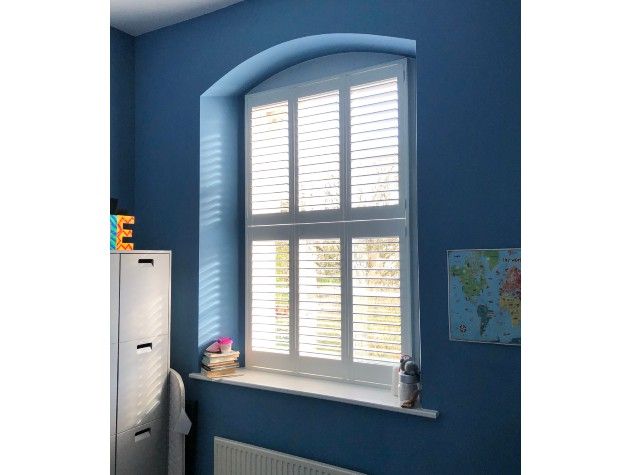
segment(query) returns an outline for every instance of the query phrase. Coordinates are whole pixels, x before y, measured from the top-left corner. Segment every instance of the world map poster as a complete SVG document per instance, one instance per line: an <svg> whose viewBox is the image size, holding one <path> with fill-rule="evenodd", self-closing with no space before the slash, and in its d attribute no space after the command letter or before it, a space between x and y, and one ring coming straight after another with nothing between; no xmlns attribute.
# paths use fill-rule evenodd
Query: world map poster
<svg viewBox="0 0 630 475"><path fill-rule="evenodd" d="M492 250L447 250L449 301L449 328L451 340L512 345L521 345L521 249L496 249Z"/></svg>

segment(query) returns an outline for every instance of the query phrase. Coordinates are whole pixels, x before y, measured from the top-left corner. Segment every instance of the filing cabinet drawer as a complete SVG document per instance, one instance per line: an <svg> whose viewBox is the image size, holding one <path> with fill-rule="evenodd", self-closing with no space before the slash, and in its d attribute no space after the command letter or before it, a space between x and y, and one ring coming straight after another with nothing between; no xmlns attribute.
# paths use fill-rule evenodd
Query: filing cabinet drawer
<svg viewBox="0 0 630 475"><path fill-rule="evenodd" d="M168 407L167 395L168 359L168 336L159 336L141 340L119 343L118 383L117 433L120 433L138 425L161 417L167 413Z"/></svg>
<svg viewBox="0 0 630 475"><path fill-rule="evenodd" d="M110 254L110 343L118 343L118 329L119 307L119 282L120 260L120 254Z"/></svg>
<svg viewBox="0 0 630 475"><path fill-rule="evenodd" d="M120 255L120 307L119 338L120 342L135 340L155 335L163 335L169 333L170 279L170 254L164 253L149 253L145 254L131 253Z"/></svg>
<svg viewBox="0 0 630 475"><path fill-rule="evenodd" d="M118 374L118 344L110 344L110 435L115 435L116 433L117 392Z"/></svg>
<svg viewBox="0 0 630 475"><path fill-rule="evenodd" d="M116 475L165 475L167 471L167 431L164 420L160 419L133 428L117 435L116 448Z"/></svg>

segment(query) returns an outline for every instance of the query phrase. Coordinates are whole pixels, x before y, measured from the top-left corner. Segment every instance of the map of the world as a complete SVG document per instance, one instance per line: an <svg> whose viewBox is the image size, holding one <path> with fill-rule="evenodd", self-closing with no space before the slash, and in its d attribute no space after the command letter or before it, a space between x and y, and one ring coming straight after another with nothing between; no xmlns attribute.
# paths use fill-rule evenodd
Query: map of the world
<svg viewBox="0 0 630 475"><path fill-rule="evenodd" d="M521 344L521 256L520 249L496 249L494 250L451 250L447 252L447 257L449 280L449 323L451 340L517 345Z"/></svg>

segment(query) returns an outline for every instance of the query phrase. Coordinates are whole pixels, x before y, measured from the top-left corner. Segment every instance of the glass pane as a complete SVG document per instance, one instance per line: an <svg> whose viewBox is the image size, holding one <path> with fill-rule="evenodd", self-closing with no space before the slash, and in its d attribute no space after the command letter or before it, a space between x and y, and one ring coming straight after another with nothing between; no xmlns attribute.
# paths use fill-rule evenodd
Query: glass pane
<svg viewBox="0 0 630 475"><path fill-rule="evenodd" d="M385 80L354 86L350 89L351 141L351 204L353 208L399 205L399 185L398 166L399 156L398 90L397 77Z"/></svg>
<svg viewBox="0 0 630 475"><path fill-rule="evenodd" d="M288 354L289 350L290 300L289 293L290 285L289 242L285 240L258 240L252 242L251 265L251 314L252 350Z"/></svg>
<svg viewBox="0 0 630 475"><path fill-rule="evenodd" d="M309 96L298 98L297 120L298 124L297 137L298 165L298 197L299 211L310 211L334 209L340 209L340 165L339 150L340 144L339 121L339 91L336 90Z"/></svg>
<svg viewBox="0 0 630 475"><path fill-rule="evenodd" d="M300 356L305 356L341 360L341 246L339 237L330 239L299 239L299 348Z"/></svg>
<svg viewBox="0 0 630 475"><path fill-rule="evenodd" d="M251 209L252 215L279 213L289 213L289 141L288 118L288 101L277 103L254 107L251 110Z"/></svg>
<svg viewBox="0 0 630 475"><path fill-rule="evenodd" d="M398 235L390 237L352 238L352 280L353 312L353 361L371 363L394 363L399 360L401 353L401 309L400 276L400 244Z"/></svg>

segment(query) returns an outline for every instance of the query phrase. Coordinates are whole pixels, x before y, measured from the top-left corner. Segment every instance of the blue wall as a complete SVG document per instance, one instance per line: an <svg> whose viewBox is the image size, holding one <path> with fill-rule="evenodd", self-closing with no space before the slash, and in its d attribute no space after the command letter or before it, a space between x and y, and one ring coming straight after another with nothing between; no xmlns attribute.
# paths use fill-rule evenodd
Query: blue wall
<svg viewBox="0 0 630 475"><path fill-rule="evenodd" d="M322 56L298 64L283 70L254 87L249 92L254 93L312 81L369 67L394 61L404 57L399 55L369 52L348 52Z"/></svg>
<svg viewBox="0 0 630 475"><path fill-rule="evenodd" d="M110 196L118 198L120 207L131 211L134 207L134 113L135 104L134 91L135 72L134 67L134 38L129 35L114 28L110 28Z"/></svg>
<svg viewBox="0 0 630 475"><path fill-rule="evenodd" d="M198 336L203 329L199 328L199 248L200 150L200 95L230 70L252 56L285 41L316 34L348 32L400 37L417 41L419 242L422 354L426 406L441 410L441 417L435 421L325 401L187 380L188 397L199 400L197 473L211 473L213 435L218 435L374 474L519 473L520 460L520 348L448 342L445 251L454 248L520 246L520 2L505 0L395 0L248 0L218 12L140 36L135 41L135 209L138 221L134 233L138 248L173 249L172 332L172 366L183 374L198 370ZM218 210L232 220L232 229L239 227L242 183L242 148L219 164L235 182L221 184L226 204ZM218 235L219 244L241 240L242 236ZM233 140L240 141L241 131L235 130Z"/></svg>

